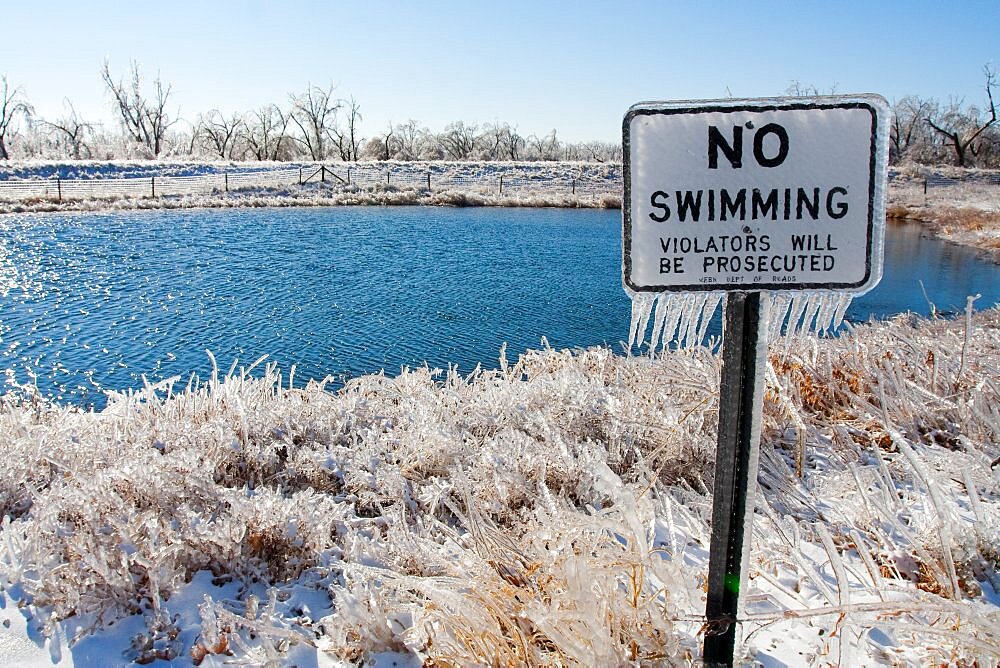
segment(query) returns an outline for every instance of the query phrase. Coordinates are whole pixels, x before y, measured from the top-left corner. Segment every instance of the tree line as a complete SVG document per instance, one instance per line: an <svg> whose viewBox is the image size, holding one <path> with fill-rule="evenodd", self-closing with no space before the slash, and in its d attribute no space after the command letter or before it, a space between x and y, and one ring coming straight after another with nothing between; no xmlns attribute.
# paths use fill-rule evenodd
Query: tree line
<svg viewBox="0 0 1000 668"><path fill-rule="evenodd" d="M64 100L64 112L58 119L46 119L36 115L21 86L10 85L6 75L0 76L0 158L99 159L195 158L200 159L279 161L438 160L573 160L603 162L621 162L621 148L619 144L598 141L578 143L561 141L554 130L544 136L522 135L514 125L498 121L479 125L456 121L435 132L414 120L390 125L382 131L366 136L361 134L362 111L357 99L338 97L333 86L308 85L304 91L289 94L283 104L269 103L242 113L225 114L215 109L197 114L193 120L184 119L171 109L172 86L157 76L148 82L135 61L124 75L115 75L106 60L99 73L118 121L114 129L82 118L69 100Z"/></svg>
<svg viewBox="0 0 1000 668"><path fill-rule="evenodd" d="M107 159L195 158L243 161L474 160L546 161L569 160L616 163L622 160L621 144L610 142L566 142L559 139L556 130L544 135L522 135L513 124L497 121L480 125L456 121L435 132L414 120L388 125L384 130L365 136L361 133L362 111L357 99L336 96L334 87L309 85L303 91L289 94L283 103L271 103L241 113L225 114L215 109L200 113L192 120L183 119L171 108L172 86L158 75L148 83L138 64L133 61L125 74L115 76L106 60L99 73L118 121L115 129L81 118L70 101L65 99L63 115L50 120L38 116L21 86L8 84L7 75L0 76L0 158ZM980 104L907 96L894 102L890 134L890 163L951 164L968 167L1000 167L1000 131L993 94L996 83L995 71L988 66L984 68L984 98ZM794 83L787 92L794 95L814 95L819 91Z"/></svg>

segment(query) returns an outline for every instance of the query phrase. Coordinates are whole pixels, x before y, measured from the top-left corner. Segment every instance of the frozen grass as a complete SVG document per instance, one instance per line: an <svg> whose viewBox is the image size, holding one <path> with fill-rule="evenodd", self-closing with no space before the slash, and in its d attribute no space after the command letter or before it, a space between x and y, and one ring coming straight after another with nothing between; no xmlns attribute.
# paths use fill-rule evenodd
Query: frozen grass
<svg viewBox="0 0 1000 668"><path fill-rule="evenodd" d="M601 665L682 663L698 656L703 611L720 360L709 349L626 358L604 349L571 352L542 349L469 377L425 368L357 378L335 392L318 382L298 390L271 365L114 396L102 413L82 413L23 395L0 402L0 434L7 458L0 474L0 565L8 593L37 632L82 640L130 630L109 652L128 660L175 659L208 664L228 657L264 665L319 652L348 662L390 651L440 666L480 664ZM998 459L1000 441L1000 310L989 310L966 322L902 317L833 339L789 338L772 343L758 504L742 651L745 658L854 665L884 662L987 664L1000 660Z"/></svg>
<svg viewBox="0 0 1000 668"><path fill-rule="evenodd" d="M387 162L327 163L321 177L319 164L279 163L138 163L126 162L36 163L0 165L0 213L225 207L382 205L621 207L621 165L573 162ZM151 175L156 177L156 198L152 195ZM58 192L55 177L66 179Z"/></svg>
<svg viewBox="0 0 1000 668"><path fill-rule="evenodd" d="M393 205L531 207L593 208L621 208L621 197L613 195L572 194L539 190L533 192L501 195L485 190L433 190L379 186L339 188L327 187L290 186L285 188L259 188L249 191L200 195L187 195L152 198L120 198L56 201L39 199L0 203L0 213L30 213L88 211L211 208L244 208L312 206L393 206Z"/></svg>
<svg viewBox="0 0 1000 668"><path fill-rule="evenodd" d="M981 249L992 253L1000 261L1000 210L991 210L969 206L925 205L921 206L910 206L903 204L897 204L890 207L887 212L888 218L915 220L927 224L935 235L952 242ZM1000 197L1000 190L994 195Z"/></svg>

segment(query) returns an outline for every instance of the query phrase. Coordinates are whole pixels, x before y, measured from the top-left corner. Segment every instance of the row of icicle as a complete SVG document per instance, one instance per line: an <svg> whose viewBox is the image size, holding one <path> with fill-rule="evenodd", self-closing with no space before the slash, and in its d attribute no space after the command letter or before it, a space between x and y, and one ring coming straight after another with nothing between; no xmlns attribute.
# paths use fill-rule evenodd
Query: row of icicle
<svg viewBox="0 0 1000 668"><path fill-rule="evenodd" d="M651 354L658 348L665 349L674 339L678 348L689 348L700 345L704 342L708 327L725 294L721 292L683 293L663 292L654 294L646 293L633 293L629 348L642 346L646 341L646 333L652 320L652 331L648 341L648 349ZM850 293L827 291L762 293L767 321L768 341L775 341L785 329L786 336L798 336L810 333L821 335L835 331L841 324L854 296Z"/></svg>

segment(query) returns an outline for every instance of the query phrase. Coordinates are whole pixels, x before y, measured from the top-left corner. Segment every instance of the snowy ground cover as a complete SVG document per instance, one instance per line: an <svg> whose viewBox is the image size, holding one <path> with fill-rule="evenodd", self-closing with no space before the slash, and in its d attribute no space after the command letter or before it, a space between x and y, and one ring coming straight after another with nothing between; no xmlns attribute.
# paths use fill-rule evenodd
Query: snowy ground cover
<svg viewBox="0 0 1000 668"><path fill-rule="evenodd" d="M30 163L0 167L0 212L256 206L314 206L376 204L609 207L621 206L621 166L592 163L554 162L392 162L304 164L292 163L137 163L132 162Z"/></svg>
<svg viewBox="0 0 1000 668"><path fill-rule="evenodd" d="M888 216L916 220L928 225L934 235L952 242L981 249L1000 259L1000 172L993 170L962 170L943 168L933 169L899 169L889 190Z"/></svg>
<svg viewBox="0 0 1000 668"><path fill-rule="evenodd" d="M269 664L336 665L365 661L387 665L651 665L694 661L702 638L720 358L708 348L628 358L604 349L571 352L543 348L468 377L428 368L356 378L335 392L318 382L297 390L277 368L223 370L206 379L177 380L113 398L106 410L91 414L51 405L29 394L0 400L0 433L7 457L0 476L1 663L111 665L171 660L177 665ZM1000 310L988 310L968 320L924 320L903 316L831 339L792 336L771 344L758 502L740 656L763 665L994 664L1000 659Z"/></svg>
<svg viewBox="0 0 1000 668"><path fill-rule="evenodd" d="M31 161L0 165L0 213L224 207L387 205L621 207L622 165L579 162L399 162L325 163L102 161L51 162ZM900 167L889 170L888 215L925 222L936 235L953 242L984 249L1000 257L1000 174L995 170L961 170L953 168Z"/></svg>

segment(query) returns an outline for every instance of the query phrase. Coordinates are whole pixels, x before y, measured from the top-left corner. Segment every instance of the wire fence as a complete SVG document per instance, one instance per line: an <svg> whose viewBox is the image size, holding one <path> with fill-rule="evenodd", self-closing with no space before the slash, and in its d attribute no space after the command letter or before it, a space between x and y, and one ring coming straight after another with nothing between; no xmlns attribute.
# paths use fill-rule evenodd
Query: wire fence
<svg viewBox="0 0 1000 668"><path fill-rule="evenodd" d="M117 178L66 179L61 178L0 180L0 201L106 199L172 197L190 195L206 195L262 189L285 189L293 187L362 188L425 189L429 191L455 191L495 195L554 194L600 197L621 195L622 183L620 176L599 177L589 176L555 176L544 173L535 174L514 168L463 172L455 170L430 170L402 165L341 164L317 165L250 171L228 171L188 176L160 176Z"/></svg>
<svg viewBox="0 0 1000 668"><path fill-rule="evenodd" d="M889 173L889 183L921 187L925 192L935 189L961 187L1000 187L1000 171L970 171L964 174L950 175L929 171L922 173L909 173L901 172L891 169Z"/></svg>
<svg viewBox="0 0 1000 668"><path fill-rule="evenodd" d="M300 186L340 189L352 187L376 189L381 188L414 189L430 191L453 191L501 196L560 195L591 197L621 196L623 186L620 172L603 176L581 173L577 175L553 175L552 170L494 166L470 165L468 169L426 167L428 165L335 163L273 168L224 171L188 176L162 176L74 179L48 178L11 178L0 181L0 201L106 199L172 197L191 195L206 195L262 189L285 189ZM920 176L890 170L889 183L920 187L926 196L934 190L961 187L1000 188L1000 171L970 172L956 177L930 172Z"/></svg>

